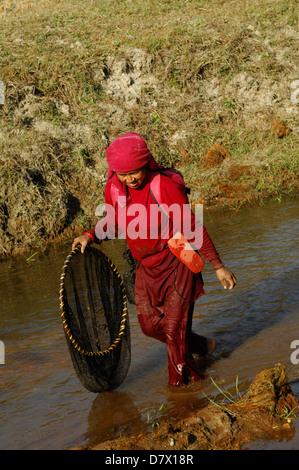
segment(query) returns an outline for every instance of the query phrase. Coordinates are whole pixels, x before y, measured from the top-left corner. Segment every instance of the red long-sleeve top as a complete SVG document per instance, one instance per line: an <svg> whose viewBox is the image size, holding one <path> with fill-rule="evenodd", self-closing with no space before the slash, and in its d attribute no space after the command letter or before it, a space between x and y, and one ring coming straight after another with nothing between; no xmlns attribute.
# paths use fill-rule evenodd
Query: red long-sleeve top
<svg viewBox="0 0 299 470"><path fill-rule="evenodd" d="M95 237L95 241L119 236L121 231L125 233L128 245L135 259L147 266L156 266L162 263L168 252L167 242L178 231L186 235L183 227L188 227L186 238L190 241L193 248L198 250L205 260L210 261L214 269L218 269L223 266L215 247L206 229L196 218L189 205L185 190L169 177L161 174L160 195L162 207L170 209L174 207L174 211L167 211L168 215L160 211L150 189L149 181L137 189L127 188L130 200L124 209L116 205L115 211L107 210L107 206L112 209L113 203L111 196L111 181L107 183L105 189L105 202L107 214L105 218L105 223L99 224L89 231Z"/></svg>

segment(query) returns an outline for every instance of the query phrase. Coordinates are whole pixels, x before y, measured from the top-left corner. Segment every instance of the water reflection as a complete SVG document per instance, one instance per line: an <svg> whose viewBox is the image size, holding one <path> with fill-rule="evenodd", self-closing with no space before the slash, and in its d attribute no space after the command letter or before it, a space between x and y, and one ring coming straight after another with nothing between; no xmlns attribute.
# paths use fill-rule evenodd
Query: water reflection
<svg viewBox="0 0 299 470"><path fill-rule="evenodd" d="M88 428L85 437L89 440L90 444L97 444L99 436L102 439L119 436L127 432L136 433L143 431L145 428L144 417L135 404L136 396L131 393L114 390L112 393L108 392L104 392L98 395L93 402L88 417Z"/></svg>

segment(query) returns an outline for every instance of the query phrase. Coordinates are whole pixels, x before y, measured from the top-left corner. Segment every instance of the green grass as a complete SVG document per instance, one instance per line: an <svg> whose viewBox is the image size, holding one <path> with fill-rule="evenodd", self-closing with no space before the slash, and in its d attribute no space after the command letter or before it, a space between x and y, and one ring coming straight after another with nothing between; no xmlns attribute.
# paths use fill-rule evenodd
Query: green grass
<svg viewBox="0 0 299 470"><path fill-rule="evenodd" d="M204 393L203 394L209 401L211 403L215 406L219 408L233 418L237 418L238 412L227 407L226 404L235 404L239 402L242 398L239 388L238 376L236 376L235 389L232 394L227 388L223 387L222 388L216 383L212 377L210 377L213 384L220 394L220 398L217 400L215 396L213 399L209 397Z"/></svg>

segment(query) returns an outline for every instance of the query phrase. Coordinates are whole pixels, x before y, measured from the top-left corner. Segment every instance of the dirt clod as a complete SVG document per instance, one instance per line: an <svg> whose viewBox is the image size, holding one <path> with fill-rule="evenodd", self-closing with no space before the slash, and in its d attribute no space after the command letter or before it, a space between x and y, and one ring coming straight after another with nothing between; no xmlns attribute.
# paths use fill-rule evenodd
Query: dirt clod
<svg viewBox="0 0 299 470"><path fill-rule="evenodd" d="M272 368L260 372L253 381L244 395L232 403L210 403L206 407L193 410L191 415L169 426L164 420L154 432L140 436L128 436L100 443L91 448L95 450L119 450L150 449L161 450L165 449L182 450L186 449L193 450L236 450L258 439L272 439L280 433L289 437L295 432L287 417L287 413L299 407L299 401L293 394L288 381L285 368L280 364L276 364Z"/></svg>
<svg viewBox="0 0 299 470"><path fill-rule="evenodd" d="M283 121L274 119L276 120L273 120L273 125L274 133L280 138L282 138L288 135L290 135L291 131L291 130Z"/></svg>
<svg viewBox="0 0 299 470"><path fill-rule="evenodd" d="M209 149L206 155L203 159L203 163L206 169L215 167L219 165L223 162L224 159L228 158L232 157L231 156L227 149L221 144L216 144L211 148Z"/></svg>

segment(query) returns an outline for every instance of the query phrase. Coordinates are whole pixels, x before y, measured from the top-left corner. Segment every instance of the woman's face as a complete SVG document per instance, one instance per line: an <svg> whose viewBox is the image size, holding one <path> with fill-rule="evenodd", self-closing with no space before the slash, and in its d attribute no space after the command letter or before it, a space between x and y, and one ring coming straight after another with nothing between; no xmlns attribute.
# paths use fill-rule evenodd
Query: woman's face
<svg viewBox="0 0 299 470"><path fill-rule="evenodd" d="M141 185L145 178L146 172L147 171L146 167L142 167L142 168L128 172L124 173L116 173L120 181L127 186L132 189L138 189Z"/></svg>

